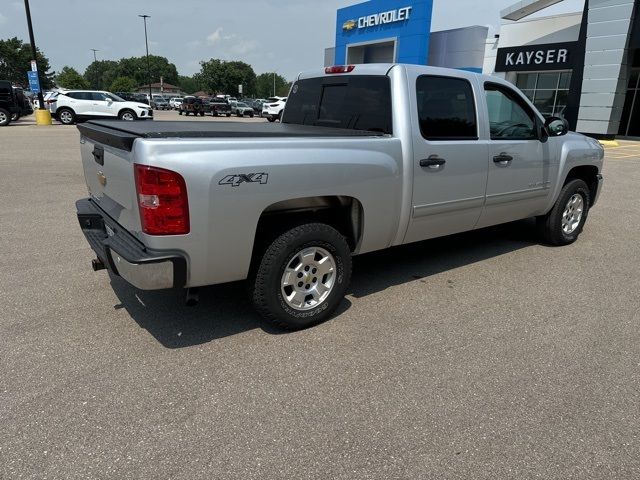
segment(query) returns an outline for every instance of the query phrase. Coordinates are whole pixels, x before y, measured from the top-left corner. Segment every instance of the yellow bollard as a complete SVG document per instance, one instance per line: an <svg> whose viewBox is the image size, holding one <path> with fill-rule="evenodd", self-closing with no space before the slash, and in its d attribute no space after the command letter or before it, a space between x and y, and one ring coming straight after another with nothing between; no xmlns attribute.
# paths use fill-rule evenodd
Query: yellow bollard
<svg viewBox="0 0 640 480"><path fill-rule="evenodd" d="M50 113L49 110L45 109L36 109L35 114L36 121L36 125L52 125L52 118Z"/></svg>

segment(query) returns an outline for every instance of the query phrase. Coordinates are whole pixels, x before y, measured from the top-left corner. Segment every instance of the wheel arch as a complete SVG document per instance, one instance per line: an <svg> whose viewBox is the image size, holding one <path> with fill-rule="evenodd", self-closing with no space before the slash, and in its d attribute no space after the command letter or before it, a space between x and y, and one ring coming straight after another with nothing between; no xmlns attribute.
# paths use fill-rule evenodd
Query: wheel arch
<svg viewBox="0 0 640 480"><path fill-rule="evenodd" d="M290 199L277 202L266 207L262 212L259 218L254 241L254 254L270 243L279 235L285 231L305 223L323 223L333 227L345 237L352 253L358 253L361 244L364 228L365 215L362 203L354 197L334 195L335 196L315 196Z"/></svg>
<svg viewBox="0 0 640 480"><path fill-rule="evenodd" d="M592 205L595 200L598 186L598 178L597 176L599 172L597 167L593 165L582 165L573 167L568 173L563 184L563 186L575 179L580 179L584 181L589 188L590 198L590 205Z"/></svg>
<svg viewBox="0 0 640 480"><path fill-rule="evenodd" d="M130 112L135 116L133 117L138 118L138 116L134 110L128 107L125 107L118 111L118 118L122 118L120 117L126 112Z"/></svg>

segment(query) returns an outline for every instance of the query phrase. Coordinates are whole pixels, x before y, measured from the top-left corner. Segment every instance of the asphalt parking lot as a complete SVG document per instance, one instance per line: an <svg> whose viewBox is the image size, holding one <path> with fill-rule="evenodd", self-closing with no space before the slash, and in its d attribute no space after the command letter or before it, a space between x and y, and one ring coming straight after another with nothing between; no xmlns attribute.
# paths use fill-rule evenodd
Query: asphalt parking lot
<svg viewBox="0 0 640 480"><path fill-rule="evenodd" d="M637 154L610 155L605 164L606 187L577 244L555 249L536 243L531 220L357 257L352 286L337 318L309 330L286 334L263 325L246 301L243 283L204 288L198 307L184 307L181 292L142 292L89 266L93 256L76 222L74 201L86 195L75 127L37 127L26 121L0 131L0 479L303 479L503 479L631 479L640 478L640 150L628 143ZM180 118L173 112L161 112L157 118Z"/></svg>

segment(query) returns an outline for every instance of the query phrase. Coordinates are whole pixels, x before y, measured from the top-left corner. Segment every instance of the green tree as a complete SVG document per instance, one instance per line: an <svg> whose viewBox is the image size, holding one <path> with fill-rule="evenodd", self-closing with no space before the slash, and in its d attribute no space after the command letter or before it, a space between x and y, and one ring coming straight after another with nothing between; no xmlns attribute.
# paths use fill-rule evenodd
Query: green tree
<svg viewBox="0 0 640 480"><path fill-rule="evenodd" d="M284 77L274 72L266 72L268 73L263 73L257 76L256 81L256 95L260 98L266 98L274 96L274 75L275 77L275 95L280 96L284 96L288 95L290 85Z"/></svg>
<svg viewBox="0 0 640 480"><path fill-rule="evenodd" d="M28 87L27 73L31 68L30 63L32 59L31 46L16 37L5 40L0 40L0 78L10 81L17 85L24 87ZM37 48L37 56L36 60L41 82L41 89L51 89L54 85L53 79L55 72L50 71L50 66L48 58Z"/></svg>
<svg viewBox="0 0 640 480"><path fill-rule="evenodd" d="M243 84L243 95L255 95L256 91L256 76L252 67L244 62L238 61L225 61L217 59L209 59L211 60L201 62L201 71L194 76L204 90L211 94L217 93L233 95L239 95L238 86Z"/></svg>
<svg viewBox="0 0 640 480"><path fill-rule="evenodd" d="M78 72L73 68L66 65L55 78L55 81L58 86L69 89L88 89L90 86L89 82Z"/></svg>
<svg viewBox="0 0 640 480"><path fill-rule="evenodd" d="M132 92L137 86L136 81L129 77L125 77L121 76L116 78L111 84L108 91L115 92Z"/></svg>
<svg viewBox="0 0 640 480"><path fill-rule="evenodd" d="M111 85L118 76L118 62L111 60L101 60L92 62L87 68L84 73L84 78L89 82L92 89L104 89Z"/></svg>
<svg viewBox="0 0 640 480"><path fill-rule="evenodd" d="M187 76L181 76L181 74L178 78L178 86L185 92L190 94L202 89L199 80L195 75L191 77Z"/></svg>
<svg viewBox="0 0 640 480"><path fill-rule="evenodd" d="M126 76L134 79L138 85L148 84L147 63L146 57L142 57L131 57L121 59L118 63L117 72L117 76ZM160 77L163 77L164 82L175 85L178 83L178 74L176 66L168 61L165 57L150 55L149 58L150 82L155 83L160 82Z"/></svg>

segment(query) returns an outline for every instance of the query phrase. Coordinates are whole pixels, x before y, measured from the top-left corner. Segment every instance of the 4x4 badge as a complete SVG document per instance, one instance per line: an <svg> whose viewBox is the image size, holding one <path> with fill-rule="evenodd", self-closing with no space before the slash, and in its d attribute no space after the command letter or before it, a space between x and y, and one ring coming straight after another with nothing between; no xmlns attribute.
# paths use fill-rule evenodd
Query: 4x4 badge
<svg viewBox="0 0 640 480"><path fill-rule="evenodd" d="M224 177L219 183L219 185L230 185L233 187L237 187L243 183L251 183L268 184L268 173L250 173L248 174L243 174L229 175Z"/></svg>

